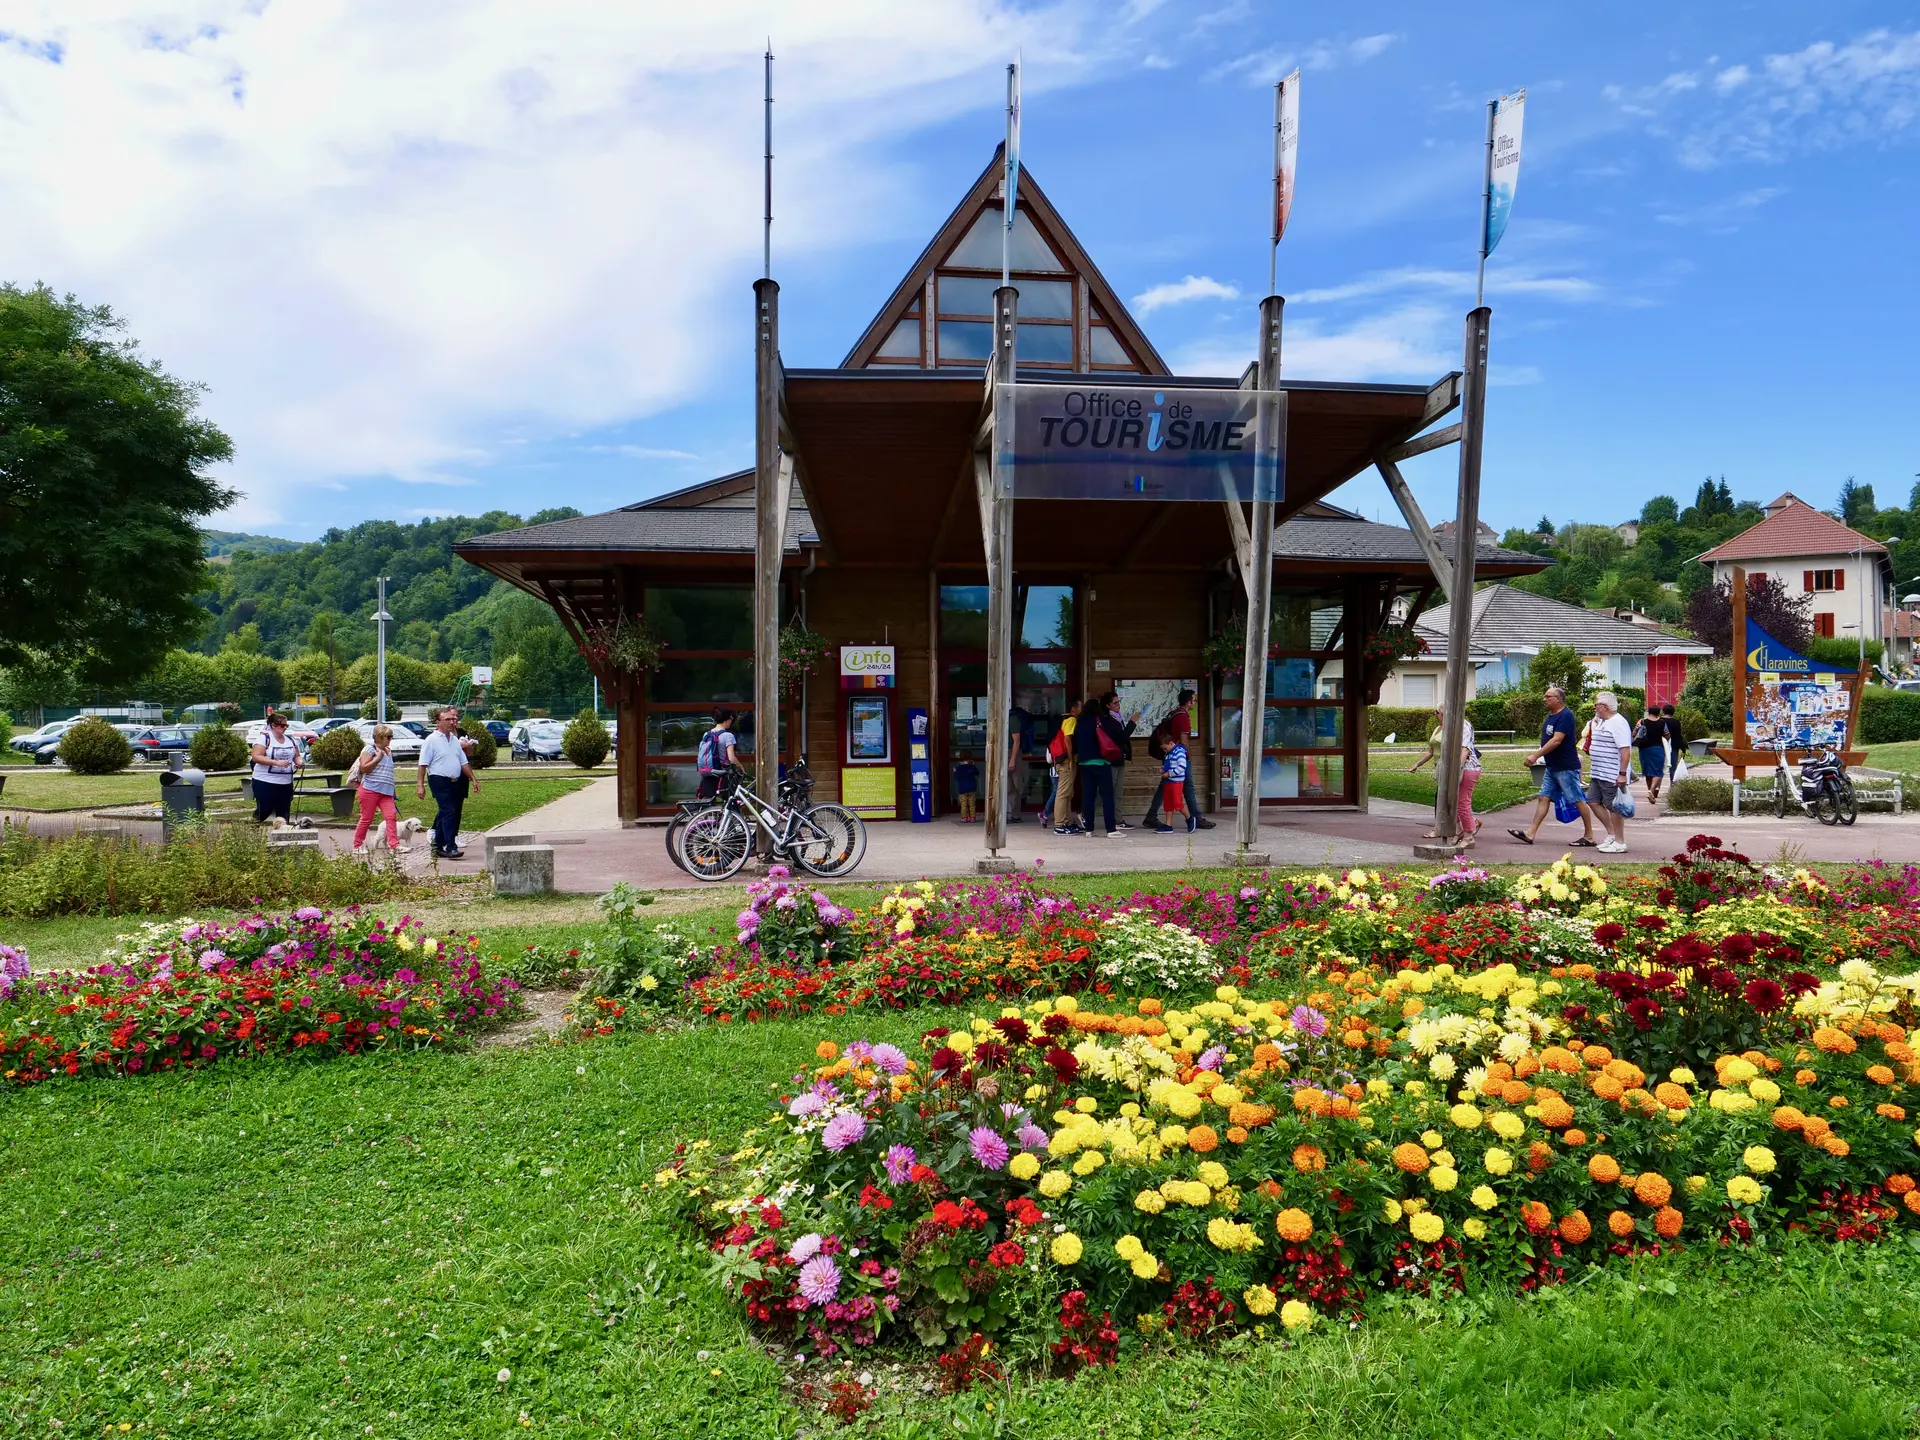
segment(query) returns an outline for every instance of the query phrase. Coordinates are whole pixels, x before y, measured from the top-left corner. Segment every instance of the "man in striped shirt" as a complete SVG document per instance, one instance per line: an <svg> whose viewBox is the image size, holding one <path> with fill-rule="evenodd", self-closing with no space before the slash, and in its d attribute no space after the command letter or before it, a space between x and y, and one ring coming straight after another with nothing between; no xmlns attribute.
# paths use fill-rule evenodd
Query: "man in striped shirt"
<svg viewBox="0 0 1920 1440"><path fill-rule="evenodd" d="M1610 837L1597 847L1602 853L1624 853L1628 848L1624 839L1625 819L1612 807L1616 792L1629 781L1628 768L1632 731L1626 720L1617 713L1617 698L1612 692L1602 691L1594 697L1595 714L1589 728L1591 765L1588 784L1588 802L1608 831Z"/></svg>

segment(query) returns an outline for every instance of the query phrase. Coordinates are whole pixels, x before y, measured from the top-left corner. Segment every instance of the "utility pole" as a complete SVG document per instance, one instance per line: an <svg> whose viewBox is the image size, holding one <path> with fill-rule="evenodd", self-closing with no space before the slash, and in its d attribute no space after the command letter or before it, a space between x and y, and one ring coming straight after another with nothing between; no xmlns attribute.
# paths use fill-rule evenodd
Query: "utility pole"
<svg viewBox="0 0 1920 1440"><path fill-rule="evenodd" d="M386 625L393 619L386 609L386 592L387 576L377 577L377 609L373 618L376 624L377 634L376 722L384 722L387 718Z"/></svg>

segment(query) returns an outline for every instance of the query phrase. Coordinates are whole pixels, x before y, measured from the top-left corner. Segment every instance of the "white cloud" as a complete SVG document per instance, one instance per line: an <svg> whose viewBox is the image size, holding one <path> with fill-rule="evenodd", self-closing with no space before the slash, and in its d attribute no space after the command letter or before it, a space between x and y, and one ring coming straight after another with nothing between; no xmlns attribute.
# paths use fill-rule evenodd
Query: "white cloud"
<svg viewBox="0 0 1920 1440"><path fill-rule="evenodd" d="M448 484L511 445L646 416L701 392L738 344L731 318L759 264L761 36L776 40L775 261L843 243L896 205L900 178L871 156L903 131L993 104L1000 64L1024 45L1031 91L1134 60L1139 38L1076 1L892 0L717 0L698 6L514 0L334 0L294 5L237 0L13 0L0 50L0 192L8 196L0 273L111 303L153 355L178 375L208 383L206 410L237 442L233 477L261 516L280 512L287 489L370 475Z"/></svg>
<svg viewBox="0 0 1920 1440"><path fill-rule="evenodd" d="M1238 76L1253 84L1272 85L1297 67L1307 71L1323 71L1367 63L1387 51L1403 37L1396 33L1379 33L1349 41L1317 40L1300 51L1277 46L1255 51L1220 66L1213 73L1214 77Z"/></svg>
<svg viewBox="0 0 1920 1440"><path fill-rule="evenodd" d="M1732 231L1762 206L1787 192L1785 187L1770 186L1757 188L1689 209L1658 213L1655 218L1661 223L1684 228L1703 228L1722 233Z"/></svg>
<svg viewBox="0 0 1920 1440"><path fill-rule="evenodd" d="M1290 378L1359 382L1375 380L1431 381L1461 365L1457 352L1460 318L1451 308L1416 302L1339 327L1313 321L1289 321L1283 340L1283 374ZM1220 336L1194 342L1176 355L1173 369L1183 375L1239 375L1254 358L1251 338Z"/></svg>
<svg viewBox="0 0 1920 1440"><path fill-rule="evenodd" d="M647 447L634 444L596 444L581 447L585 453L618 455L627 458L696 461L702 457L694 453L676 449Z"/></svg>
<svg viewBox="0 0 1920 1440"><path fill-rule="evenodd" d="M1239 298L1240 292L1236 286L1216 281L1209 277L1189 274L1178 282L1165 282L1151 287L1133 298L1132 309L1141 317L1165 307L1205 299L1230 300Z"/></svg>
<svg viewBox="0 0 1920 1440"><path fill-rule="evenodd" d="M1406 290L1424 291L1450 295L1471 295L1475 288L1475 271L1408 267L1371 274L1339 285L1305 290L1288 297L1290 304L1298 305L1346 302ZM1490 274L1490 285L1507 294L1528 294L1574 302L1596 299L1601 291L1593 282L1580 277L1540 275L1518 267L1512 270L1497 269Z"/></svg>

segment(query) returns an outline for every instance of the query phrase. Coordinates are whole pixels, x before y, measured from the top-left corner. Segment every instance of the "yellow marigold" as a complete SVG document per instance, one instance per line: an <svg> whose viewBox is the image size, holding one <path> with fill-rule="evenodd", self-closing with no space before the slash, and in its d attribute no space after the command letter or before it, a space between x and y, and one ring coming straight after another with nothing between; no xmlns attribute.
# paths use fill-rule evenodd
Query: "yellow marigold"
<svg viewBox="0 0 1920 1440"><path fill-rule="evenodd" d="M1037 1157L1030 1152L1024 1151L1014 1156L1008 1164L1008 1172L1013 1178L1021 1180L1030 1180L1039 1173L1040 1163Z"/></svg>
<svg viewBox="0 0 1920 1440"><path fill-rule="evenodd" d="M1740 1057L1722 1056L1715 1063L1716 1071L1722 1084L1729 1085L1743 1084L1755 1078L1759 1072L1758 1067L1748 1060Z"/></svg>
<svg viewBox="0 0 1920 1440"><path fill-rule="evenodd" d="M1858 1046L1855 1040L1843 1030L1829 1026L1822 1026L1815 1030L1812 1038L1816 1048L1824 1052L1838 1054L1852 1054Z"/></svg>
<svg viewBox="0 0 1920 1440"><path fill-rule="evenodd" d="M1420 1173L1427 1169L1429 1164L1428 1153L1423 1146L1410 1142L1404 1142L1394 1147L1391 1157L1395 1165L1402 1171L1415 1174Z"/></svg>
<svg viewBox="0 0 1920 1440"><path fill-rule="evenodd" d="M1696 1174L1688 1177L1684 1183L1684 1187L1688 1195L1692 1196L1697 1195L1705 1189L1708 1183L1707 1176Z"/></svg>
<svg viewBox="0 0 1920 1440"><path fill-rule="evenodd" d="M1478 1241L1483 1240L1488 1233L1489 1228L1484 1220L1476 1218L1469 1218L1463 1222L1461 1228L1463 1233L1469 1240Z"/></svg>
<svg viewBox="0 0 1920 1440"><path fill-rule="evenodd" d="M1499 1202L1496 1192L1489 1185L1481 1184L1473 1189L1469 1196L1470 1202L1476 1207L1484 1211L1496 1208Z"/></svg>
<svg viewBox="0 0 1920 1440"><path fill-rule="evenodd" d="M1438 1130L1429 1129L1422 1132L1419 1138L1422 1145L1429 1151L1439 1151L1445 1144L1444 1138Z"/></svg>
<svg viewBox="0 0 1920 1440"><path fill-rule="evenodd" d="M1592 1230L1591 1223L1581 1210L1575 1209L1562 1218L1559 1224L1560 1235L1566 1240L1576 1244L1583 1243L1591 1236Z"/></svg>
<svg viewBox="0 0 1920 1440"><path fill-rule="evenodd" d="M1413 1238L1423 1244L1431 1244L1442 1238L1445 1232L1444 1223L1439 1216L1427 1211L1423 1211L1409 1220L1409 1231Z"/></svg>
<svg viewBox="0 0 1920 1440"><path fill-rule="evenodd" d="M1514 1160L1510 1152L1500 1147L1490 1147L1483 1155L1483 1164L1488 1173L1497 1176L1505 1176L1513 1170Z"/></svg>
<svg viewBox="0 0 1920 1440"><path fill-rule="evenodd" d="M1054 1169L1046 1172L1039 1180L1038 1187L1041 1194L1048 1198L1058 1198L1068 1192L1072 1182L1070 1175L1064 1170Z"/></svg>
<svg viewBox="0 0 1920 1440"><path fill-rule="evenodd" d="M1469 1130L1478 1128L1482 1122L1482 1112L1476 1107L1470 1104L1460 1103L1451 1107L1449 1111L1449 1119L1458 1128Z"/></svg>
<svg viewBox="0 0 1920 1440"><path fill-rule="evenodd" d="M1135 1207L1144 1213L1157 1214L1165 1210L1167 1200L1157 1190L1143 1190L1137 1194L1134 1200Z"/></svg>
<svg viewBox="0 0 1920 1440"><path fill-rule="evenodd" d="M1207 1153L1216 1149L1219 1142L1217 1133L1210 1126L1200 1125L1189 1128L1187 1135L1187 1145L1197 1153Z"/></svg>
<svg viewBox="0 0 1920 1440"><path fill-rule="evenodd" d="M1303 1243L1311 1237L1314 1228L1311 1217L1303 1210L1290 1207L1279 1212L1275 1219L1276 1230L1281 1238L1292 1244Z"/></svg>
<svg viewBox="0 0 1920 1440"><path fill-rule="evenodd" d="M1263 1285L1256 1284L1248 1288L1243 1295L1243 1300L1249 1312L1256 1316L1265 1316L1273 1313L1277 1304L1277 1298L1272 1290Z"/></svg>
<svg viewBox="0 0 1920 1440"><path fill-rule="evenodd" d="M1654 1219L1656 1233L1664 1239L1673 1239L1680 1234L1683 1224L1683 1216L1680 1211L1670 1206L1663 1206L1656 1211Z"/></svg>
<svg viewBox="0 0 1920 1440"><path fill-rule="evenodd" d="M1623 1210L1615 1209L1608 1214L1607 1221L1609 1230L1615 1237L1623 1239L1632 1235L1635 1229L1635 1221L1631 1214Z"/></svg>
<svg viewBox="0 0 1920 1440"><path fill-rule="evenodd" d="M1436 1164L1428 1173L1427 1180L1430 1186L1437 1192L1448 1192L1456 1188L1458 1181L1458 1171L1450 1166Z"/></svg>
<svg viewBox="0 0 1920 1440"><path fill-rule="evenodd" d="M1074 1174L1083 1177L1093 1174L1105 1164L1104 1156L1097 1150L1088 1150L1082 1154L1072 1167Z"/></svg>
<svg viewBox="0 0 1920 1440"><path fill-rule="evenodd" d="M1520 1139L1525 1130L1525 1122L1520 1116L1508 1111L1494 1113L1488 1124L1496 1135L1505 1140L1511 1141Z"/></svg>
<svg viewBox="0 0 1920 1440"><path fill-rule="evenodd" d="M1310 1325L1315 1318L1314 1311L1304 1302L1296 1299L1285 1302L1280 1311L1280 1320L1285 1329L1294 1330Z"/></svg>
<svg viewBox="0 0 1920 1440"><path fill-rule="evenodd" d="M1208 1221L1208 1240L1217 1248L1230 1252L1245 1252L1257 1248L1259 1242L1252 1227L1232 1221L1223 1216L1217 1216Z"/></svg>
<svg viewBox="0 0 1920 1440"><path fill-rule="evenodd" d="M1387 1197L1383 1200L1382 1215L1385 1222L1390 1225L1395 1224L1402 1218L1403 1208L1399 1201L1391 1197Z"/></svg>
<svg viewBox="0 0 1920 1440"><path fill-rule="evenodd" d="M1894 1083L1896 1078L1892 1069L1883 1065L1875 1065L1867 1068L1865 1073L1867 1078L1877 1084L1884 1085L1890 1085Z"/></svg>
<svg viewBox="0 0 1920 1440"><path fill-rule="evenodd" d="M1748 1094L1757 1101L1766 1104L1773 1104L1779 1101L1782 1092L1776 1082L1761 1076L1750 1082L1747 1087Z"/></svg>
<svg viewBox="0 0 1920 1440"><path fill-rule="evenodd" d="M1672 1196L1672 1187L1665 1177L1654 1171L1647 1171L1640 1174L1633 1182L1633 1190L1637 1199L1651 1207L1665 1207Z"/></svg>
<svg viewBox="0 0 1920 1440"><path fill-rule="evenodd" d="M1754 1145L1746 1148L1743 1153L1742 1160L1744 1167L1754 1175L1767 1175L1777 1168L1777 1157L1770 1148L1760 1145Z"/></svg>
<svg viewBox="0 0 1920 1440"><path fill-rule="evenodd" d="M1212 1189L1222 1189L1229 1184L1229 1176L1225 1167L1217 1162L1207 1161L1196 1166L1196 1177Z"/></svg>
<svg viewBox="0 0 1920 1440"><path fill-rule="evenodd" d="M1056 1236L1051 1243L1050 1254L1055 1262L1064 1266L1074 1265L1081 1259L1084 1247L1079 1237L1070 1231Z"/></svg>
<svg viewBox="0 0 1920 1440"><path fill-rule="evenodd" d="M1124 1235L1114 1242L1115 1253L1123 1260L1130 1261L1144 1252L1144 1245L1137 1236L1129 1233Z"/></svg>
<svg viewBox="0 0 1920 1440"><path fill-rule="evenodd" d="M1730 1177L1726 1184L1726 1190L1729 1200L1741 1204L1757 1204L1763 1197L1764 1193L1758 1181L1748 1174Z"/></svg>
<svg viewBox="0 0 1920 1440"><path fill-rule="evenodd" d="M1606 1153L1596 1153L1589 1157L1587 1168L1590 1177L1599 1184L1612 1184L1619 1180L1622 1172L1616 1160Z"/></svg>
<svg viewBox="0 0 1920 1440"><path fill-rule="evenodd" d="M1144 1252L1129 1262L1131 1271L1138 1279L1151 1280L1158 1276L1161 1262L1150 1253Z"/></svg>

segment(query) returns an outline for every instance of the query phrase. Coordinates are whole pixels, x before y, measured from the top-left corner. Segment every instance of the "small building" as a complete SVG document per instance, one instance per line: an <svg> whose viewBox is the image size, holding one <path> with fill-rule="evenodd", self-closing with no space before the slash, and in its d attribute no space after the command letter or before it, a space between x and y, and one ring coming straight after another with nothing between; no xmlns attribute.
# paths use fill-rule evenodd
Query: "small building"
<svg viewBox="0 0 1920 1440"><path fill-rule="evenodd" d="M1914 664L1920 652L1920 614L1910 609L1888 610L1882 618L1882 633L1885 643L1885 664L1889 668Z"/></svg>
<svg viewBox="0 0 1920 1440"><path fill-rule="evenodd" d="M986 763L988 590L975 462L1005 214L996 154L835 368L779 368L782 448L794 466L779 578L782 612L825 639L836 657L781 698L780 758L806 756L820 799L841 799L874 819L907 815L912 752L926 751L935 813L952 809L954 765ZM588 657L617 712L620 817L668 814L696 789L695 748L717 702L741 711L740 750L750 753L770 728L754 713L755 472L747 470L605 513L470 538L455 553L549 602ZM1013 694L1034 763L1018 808L1034 811L1048 786L1043 751L1071 702L1117 690L1149 727L1186 684L1199 691L1193 773L1207 809L1238 804L1242 677L1208 668L1243 601L1236 535L1248 523L1236 504L1131 497L1093 500L1021 498L1013 503ZM1324 496L1459 405L1458 374L1414 386L1281 380L1287 399L1284 499L1276 505L1272 611L1259 796L1267 804L1365 807L1366 703L1384 678L1366 673L1365 640L1400 607L1417 616L1436 584L1413 534L1325 504ZM1175 376L1038 185L1022 170L1011 240L1018 307L1017 380L1157 403L1162 389L1244 389L1247 376ZM612 672L593 638L636 618L668 646L657 669L640 680ZM1123 773L1122 809L1137 819L1159 775L1140 744ZM1536 574L1548 561L1482 544L1481 575Z"/></svg>
<svg viewBox="0 0 1920 1440"><path fill-rule="evenodd" d="M1766 506L1764 519L1696 558L1711 568L1715 582L1727 579L1733 567L1743 566L1750 580L1761 575L1779 580L1790 596L1806 596L1813 635L1875 641L1884 639L1893 577L1891 556L1885 545L1853 529L1788 492Z"/></svg>
<svg viewBox="0 0 1920 1440"><path fill-rule="evenodd" d="M1631 549L1637 546L1641 523L1637 520L1630 520L1612 527L1621 538L1626 549Z"/></svg>
<svg viewBox="0 0 1920 1440"><path fill-rule="evenodd" d="M1646 689L1648 704L1673 704L1684 681L1687 659L1712 655L1711 646L1620 620L1610 615L1498 583L1477 590L1473 598L1472 642L1480 692L1497 692L1522 686L1532 660L1547 643L1576 647L1594 679L1605 684ZM1444 641L1450 629L1450 606L1443 605L1425 614L1416 626L1431 644ZM1483 653L1493 658L1482 664L1477 657Z"/></svg>

